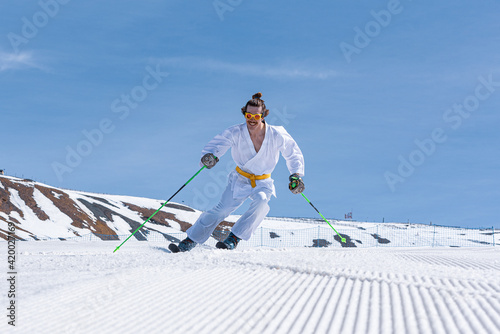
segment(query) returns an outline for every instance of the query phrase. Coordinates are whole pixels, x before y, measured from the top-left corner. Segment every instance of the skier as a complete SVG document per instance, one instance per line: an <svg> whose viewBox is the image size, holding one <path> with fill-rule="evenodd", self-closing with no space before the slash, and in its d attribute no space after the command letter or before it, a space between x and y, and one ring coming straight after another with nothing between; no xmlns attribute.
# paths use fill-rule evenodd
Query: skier
<svg viewBox="0 0 500 334"><path fill-rule="evenodd" d="M210 237L217 225L239 207L246 199L251 198L252 202L248 210L238 220L234 225L228 237L222 242L217 243L216 248L234 249L240 240L248 240L265 217L269 211L268 203L272 195L276 196L274 183L270 175L278 163L280 151L285 160L290 173L289 182L289 189L295 194L301 193L305 187L302 178L304 174L304 159L302 153L297 144L282 126L271 126L264 119L269 115L269 111L266 107L260 91L252 97L241 110L246 120L244 123L230 127L212 139L202 150L201 166L205 165L210 170L231 147L232 157L237 165L236 169L230 173L228 183L219 203L212 209L203 213L192 227L187 230L187 238L181 241L178 246L171 244L171 250L175 252L182 251L191 251L198 243L202 244Z"/></svg>

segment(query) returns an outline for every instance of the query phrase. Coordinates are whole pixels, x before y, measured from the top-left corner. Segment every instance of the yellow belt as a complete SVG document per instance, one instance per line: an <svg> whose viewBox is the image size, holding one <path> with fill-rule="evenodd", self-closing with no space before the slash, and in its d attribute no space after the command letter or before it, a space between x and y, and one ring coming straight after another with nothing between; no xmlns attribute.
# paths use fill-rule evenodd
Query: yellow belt
<svg viewBox="0 0 500 334"><path fill-rule="evenodd" d="M271 177L271 174L256 175L245 172L238 167L240 166L237 166L236 169L237 172L241 175L251 180L251 184L252 188L256 188L256 184L255 180L261 180L266 179Z"/></svg>

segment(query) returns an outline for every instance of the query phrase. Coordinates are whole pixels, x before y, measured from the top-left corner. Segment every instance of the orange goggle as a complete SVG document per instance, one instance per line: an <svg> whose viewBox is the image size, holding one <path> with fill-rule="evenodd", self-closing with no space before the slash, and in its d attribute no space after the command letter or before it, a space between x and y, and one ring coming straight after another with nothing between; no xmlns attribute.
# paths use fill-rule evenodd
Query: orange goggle
<svg viewBox="0 0 500 334"><path fill-rule="evenodd" d="M245 117L247 120L251 120L253 118L258 121L259 120L262 118L262 114L254 114L247 112L245 112Z"/></svg>

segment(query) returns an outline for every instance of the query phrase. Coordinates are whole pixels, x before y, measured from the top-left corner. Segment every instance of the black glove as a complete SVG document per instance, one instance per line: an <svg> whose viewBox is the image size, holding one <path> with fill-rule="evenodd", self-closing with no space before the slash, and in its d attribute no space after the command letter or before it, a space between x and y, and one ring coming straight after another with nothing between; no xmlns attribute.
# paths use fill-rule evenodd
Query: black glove
<svg viewBox="0 0 500 334"><path fill-rule="evenodd" d="M211 153L207 153L202 157L201 162L209 169L210 169L215 166L219 159L216 157Z"/></svg>
<svg viewBox="0 0 500 334"><path fill-rule="evenodd" d="M305 187L304 183L300 176L296 173L294 174L292 174L289 178L290 182L289 184L289 188L292 193L297 194L301 193L304 191Z"/></svg>

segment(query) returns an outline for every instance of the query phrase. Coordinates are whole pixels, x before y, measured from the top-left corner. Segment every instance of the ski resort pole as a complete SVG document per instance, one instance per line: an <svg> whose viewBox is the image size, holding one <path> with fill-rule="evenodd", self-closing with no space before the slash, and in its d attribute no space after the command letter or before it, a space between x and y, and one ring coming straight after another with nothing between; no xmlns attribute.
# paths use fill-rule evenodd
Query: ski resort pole
<svg viewBox="0 0 500 334"><path fill-rule="evenodd" d="M346 243L346 239L339 234L336 230L330 223L319 211L306 196L302 193L301 194L306 200L316 211L328 224L335 232L341 239L342 243Z"/></svg>
<svg viewBox="0 0 500 334"><path fill-rule="evenodd" d="M113 251L113 253L115 252L127 241L139 230L154 216L174 197L188 184L207 166L203 166L200 170L185 183L178 191L174 194L155 212L141 225L124 241Z"/></svg>

